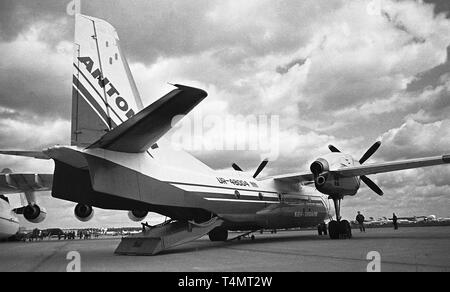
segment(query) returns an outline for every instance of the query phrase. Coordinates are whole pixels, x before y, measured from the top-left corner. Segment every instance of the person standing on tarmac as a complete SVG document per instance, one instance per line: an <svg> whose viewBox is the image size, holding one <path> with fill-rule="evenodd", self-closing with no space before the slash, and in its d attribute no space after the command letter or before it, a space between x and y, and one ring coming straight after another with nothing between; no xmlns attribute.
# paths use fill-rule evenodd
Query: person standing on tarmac
<svg viewBox="0 0 450 292"><path fill-rule="evenodd" d="M393 217L392 221L393 219L394 230L398 230L398 219L395 213L393 213Z"/></svg>
<svg viewBox="0 0 450 292"><path fill-rule="evenodd" d="M356 217L356 221L358 222L359 226L360 232L364 232L365 234L365 228L364 224L365 218L361 213L362 212L358 211L358 215Z"/></svg>

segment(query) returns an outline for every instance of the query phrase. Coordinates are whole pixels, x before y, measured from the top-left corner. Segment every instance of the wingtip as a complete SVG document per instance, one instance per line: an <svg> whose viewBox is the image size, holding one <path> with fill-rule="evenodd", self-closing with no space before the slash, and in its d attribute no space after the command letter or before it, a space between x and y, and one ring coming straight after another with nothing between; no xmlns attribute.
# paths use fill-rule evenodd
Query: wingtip
<svg viewBox="0 0 450 292"><path fill-rule="evenodd" d="M178 84L170 84L177 88L184 91L192 91L196 94L197 94L202 98L206 98L208 95L208 93L204 90L197 88L184 85Z"/></svg>

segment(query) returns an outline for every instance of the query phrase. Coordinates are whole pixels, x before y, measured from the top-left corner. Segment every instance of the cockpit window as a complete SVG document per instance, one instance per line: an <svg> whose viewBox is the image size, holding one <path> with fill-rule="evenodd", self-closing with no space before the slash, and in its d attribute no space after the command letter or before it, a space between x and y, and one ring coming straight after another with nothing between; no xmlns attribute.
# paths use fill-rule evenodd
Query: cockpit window
<svg viewBox="0 0 450 292"><path fill-rule="evenodd" d="M1 199L9 203L9 199L5 196L4 195L0 195L0 199Z"/></svg>

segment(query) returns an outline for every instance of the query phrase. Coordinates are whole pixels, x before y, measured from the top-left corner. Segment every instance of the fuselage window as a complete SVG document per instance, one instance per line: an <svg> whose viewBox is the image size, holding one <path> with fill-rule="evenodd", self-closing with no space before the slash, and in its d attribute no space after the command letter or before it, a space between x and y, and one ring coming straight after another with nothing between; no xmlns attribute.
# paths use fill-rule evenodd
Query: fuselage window
<svg viewBox="0 0 450 292"><path fill-rule="evenodd" d="M260 191L258 195L260 200L263 200L264 198L262 193Z"/></svg>
<svg viewBox="0 0 450 292"><path fill-rule="evenodd" d="M9 203L9 199L5 196L4 195L0 195L0 199L1 199Z"/></svg>

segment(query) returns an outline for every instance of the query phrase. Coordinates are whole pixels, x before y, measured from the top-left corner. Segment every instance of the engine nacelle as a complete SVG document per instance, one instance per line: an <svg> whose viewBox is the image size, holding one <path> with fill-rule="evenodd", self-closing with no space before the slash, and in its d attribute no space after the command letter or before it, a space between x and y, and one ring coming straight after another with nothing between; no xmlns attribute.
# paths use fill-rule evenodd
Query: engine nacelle
<svg viewBox="0 0 450 292"><path fill-rule="evenodd" d="M32 223L40 223L44 221L46 217L47 213L47 211L43 208L42 208L35 204L36 205L29 205L24 208L23 213L24 218L28 221Z"/></svg>
<svg viewBox="0 0 450 292"><path fill-rule="evenodd" d="M82 204L78 204L75 208L74 211L75 217L82 222L87 222L93 218L94 214L94 209L90 206Z"/></svg>
<svg viewBox="0 0 450 292"><path fill-rule="evenodd" d="M135 222L140 222L144 220L147 217L148 213L147 211L138 211L134 210L136 211L129 211L128 214L129 219Z"/></svg>
<svg viewBox="0 0 450 292"><path fill-rule="evenodd" d="M312 163L310 169L314 176L315 184L317 190L324 194L334 196L338 195L341 196L354 196L358 192L360 185L360 177L341 177L334 174L330 173L331 170L346 167L351 167L355 165L355 161L351 156L340 153L330 153Z"/></svg>

